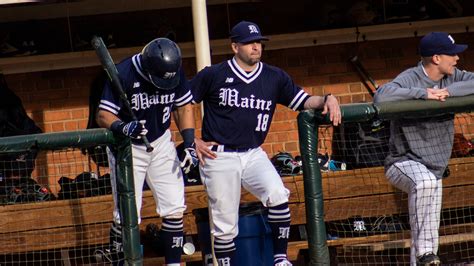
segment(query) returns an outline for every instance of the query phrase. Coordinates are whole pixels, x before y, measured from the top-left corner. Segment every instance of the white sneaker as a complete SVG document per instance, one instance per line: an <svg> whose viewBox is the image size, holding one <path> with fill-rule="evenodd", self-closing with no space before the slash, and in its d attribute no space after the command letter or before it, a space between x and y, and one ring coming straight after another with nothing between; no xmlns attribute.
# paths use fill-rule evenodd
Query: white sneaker
<svg viewBox="0 0 474 266"><path fill-rule="evenodd" d="M274 265L276 266L292 266L292 263L286 259L283 259L285 260L279 262Z"/></svg>

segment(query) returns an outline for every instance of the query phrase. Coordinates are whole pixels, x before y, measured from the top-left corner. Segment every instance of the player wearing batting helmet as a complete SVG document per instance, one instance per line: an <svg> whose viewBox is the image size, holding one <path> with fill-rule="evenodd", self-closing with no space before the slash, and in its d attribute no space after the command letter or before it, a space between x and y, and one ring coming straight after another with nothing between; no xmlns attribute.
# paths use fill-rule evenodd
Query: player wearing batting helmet
<svg viewBox="0 0 474 266"><path fill-rule="evenodd" d="M442 179L452 151L454 130L454 114L445 114L438 116L414 119L404 118L391 121L390 153L385 161L386 176L391 183L398 188L408 193L409 215L412 241L410 261L412 265L437 265L441 263L437 254L439 242L439 233L442 193ZM415 99L445 101L447 97L463 96L474 93L474 73L458 70L456 65L459 58L458 54L466 50L467 45L456 44L453 38L449 34L441 32L432 32L422 38L419 45L419 51L422 58L418 65L401 73L392 81L380 87L375 94L374 102L383 102Z"/></svg>
<svg viewBox="0 0 474 266"><path fill-rule="evenodd" d="M177 44L167 38L157 38L146 45L140 53L124 60L117 67L124 90L137 120L131 120L130 115L126 110L120 96L112 88L110 83L106 83L99 107L97 122L102 127L111 129L115 133L130 137L132 142L133 168L136 206L139 218L142 201L142 190L145 180L152 191L156 204L156 211L162 217L161 238L165 243L165 264L170 265L179 265L183 242L183 213L186 207L184 200L184 185L180 165L186 173L193 164L198 162L194 147L194 118L191 103L192 95L181 64L181 53ZM120 218L121 214L117 204L114 151L108 149L108 154L115 205L114 214L114 223L111 233L111 250L119 261L122 244L121 239ZM171 113L175 109L174 114L184 142L184 149L183 158L178 159L174 143L171 139L170 126ZM148 153L144 144L140 139L145 134L154 149Z"/></svg>
<svg viewBox="0 0 474 266"><path fill-rule="evenodd" d="M269 221L272 230L275 265L291 265L286 255L290 225L290 211L288 205L289 190L285 188L281 179L261 146L267 135L277 103L284 105L294 110L321 108L324 114L328 113L334 125L338 125L342 119L337 99L331 95L323 97L309 95L294 83L286 72L276 67L261 62L262 48L261 41L268 39L261 35L260 29L255 23L243 21L233 27L231 34L231 47L234 54L232 59L207 67L198 73L190 82L195 102L204 102L204 115L202 129L202 140L196 140L198 155L201 161L200 168L202 180L208 194L213 226L211 230L214 237L214 249L219 265L235 265L235 248L234 239L238 233L239 205L242 185L265 205L269 207Z"/></svg>

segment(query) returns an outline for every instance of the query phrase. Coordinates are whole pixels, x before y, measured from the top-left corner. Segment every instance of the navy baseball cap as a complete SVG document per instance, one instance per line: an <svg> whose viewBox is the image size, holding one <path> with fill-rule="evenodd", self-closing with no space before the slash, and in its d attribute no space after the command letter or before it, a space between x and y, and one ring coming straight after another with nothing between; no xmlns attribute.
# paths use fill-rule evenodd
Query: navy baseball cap
<svg viewBox="0 0 474 266"><path fill-rule="evenodd" d="M261 35L261 33L260 29L257 24L251 22L245 21L241 21L233 27L230 33L230 38L232 42L239 43L247 43L255 41L264 40L268 40L268 38L264 36Z"/></svg>
<svg viewBox="0 0 474 266"><path fill-rule="evenodd" d="M426 57L432 56L437 54L439 55L443 54L448 55L454 55L462 52L466 50L468 46L463 44L456 44L452 36L446 33L442 32L431 32L423 37L420 42L419 47L419 51L421 56Z"/></svg>

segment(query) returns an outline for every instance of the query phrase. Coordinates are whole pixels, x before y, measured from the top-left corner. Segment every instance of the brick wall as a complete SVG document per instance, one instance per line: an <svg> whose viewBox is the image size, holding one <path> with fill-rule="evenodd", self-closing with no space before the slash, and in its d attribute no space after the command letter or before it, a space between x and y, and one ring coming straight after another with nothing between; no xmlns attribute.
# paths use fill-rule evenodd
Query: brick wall
<svg viewBox="0 0 474 266"><path fill-rule="evenodd" d="M295 83L301 85L308 93L319 95L331 93L337 96L341 103L363 102L372 100L349 61L350 56L358 55L364 65L376 81L380 84L393 78L403 70L416 64L418 60L417 51L418 37L404 39L377 41L309 47L305 48L264 51L264 61L282 68L288 72L294 79ZM7 75L8 86L20 96L27 111L45 132L56 132L86 128L89 110L88 105L89 90L92 80L100 71L99 67ZM266 141L263 147L270 156L279 151L289 151L294 155L299 154L297 125L296 120L297 113L292 111L285 107L278 106L276 113ZM474 71L474 48L462 54L458 67ZM454 36L458 43L467 43L474 47L473 39L471 34L459 34ZM185 59L184 64L188 74L195 73L195 59ZM200 107L196 106L196 123L200 126ZM212 58L212 62L218 62L230 56L217 56ZM175 132L174 137L180 142L180 136Z"/></svg>

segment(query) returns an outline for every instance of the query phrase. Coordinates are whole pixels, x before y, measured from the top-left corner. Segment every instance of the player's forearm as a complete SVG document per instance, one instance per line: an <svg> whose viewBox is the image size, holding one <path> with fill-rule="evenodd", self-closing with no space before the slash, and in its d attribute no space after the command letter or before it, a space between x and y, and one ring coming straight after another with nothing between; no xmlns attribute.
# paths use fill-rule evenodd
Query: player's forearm
<svg viewBox="0 0 474 266"><path fill-rule="evenodd" d="M194 142L195 132L194 125L195 127L193 110L191 104L188 104L184 106L177 109L174 113L175 120L177 124L181 134L183 138L184 146L185 148L190 147L192 146Z"/></svg>
<svg viewBox="0 0 474 266"><path fill-rule="evenodd" d="M120 120L118 117L111 113L104 110L98 110L96 121L100 127L110 129L110 127L114 121L119 120Z"/></svg>
<svg viewBox="0 0 474 266"><path fill-rule="evenodd" d="M193 109L191 104L187 104L187 105L180 107L175 111L174 110L174 115L176 122L177 125L180 131L182 131L185 129L191 128L194 129L195 125Z"/></svg>
<svg viewBox="0 0 474 266"><path fill-rule="evenodd" d="M312 96L306 101L304 105L304 109L323 109L326 102L329 98L333 97L333 99L336 99L335 96L331 95L332 94L328 94L324 96Z"/></svg>
<svg viewBox="0 0 474 266"><path fill-rule="evenodd" d="M304 109L322 109L324 105L324 97L318 96L312 96L305 102L304 107Z"/></svg>

